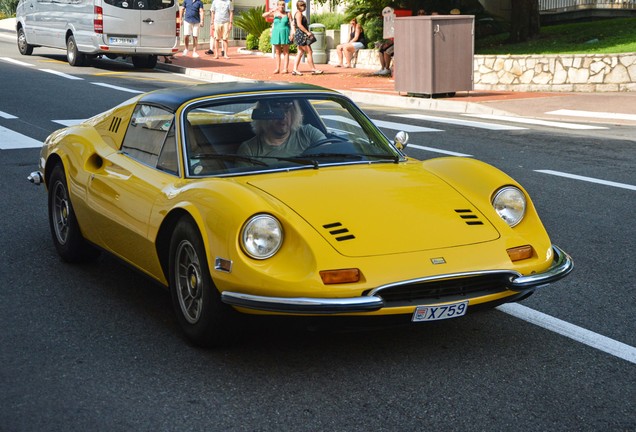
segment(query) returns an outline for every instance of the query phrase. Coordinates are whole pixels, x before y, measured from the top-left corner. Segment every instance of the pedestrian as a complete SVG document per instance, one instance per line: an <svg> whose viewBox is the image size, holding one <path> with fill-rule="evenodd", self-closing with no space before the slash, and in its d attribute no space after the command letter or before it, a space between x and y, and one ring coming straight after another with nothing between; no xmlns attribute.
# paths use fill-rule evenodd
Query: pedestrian
<svg viewBox="0 0 636 432"><path fill-rule="evenodd" d="M187 56L189 51L189 39L191 35L193 42L192 53L192 57L197 58L198 56L197 49L199 29L203 26L204 12L202 0L183 0L180 10L181 27L184 31L184 38L185 48L181 56Z"/></svg>
<svg viewBox="0 0 636 432"><path fill-rule="evenodd" d="M213 0L211 7L211 29L210 34L213 35L214 44L214 48L211 47L212 54L214 54L214 59L219 58L219 40L221 40L221 54L224 59L229 59L228 52L228 39L231 33L233 24L234 8L232 0Z"/></svg>
<svg viewBox="0 0 636 432"><path fill-rule="evenodd" d="M295 32L294 37L294 41L298 48L298 52L296 56L292 75L302 76L303 75L298 69L304 53L306 57L307 61L313 75L322 74L323 72L315 67L313 60L313 53L311 45L315 40L315 38L312 39L313 35L308 28L308 24L306 16L302 13L306 10L306 2L303 0L299 0L296 4L297 9L294 15Z"/></svg>
<svg viewBox="0 0 636 432"><path fill-rule="evenodd" d="M289 58L289 45L293 38L295 28L293 20L290 13L285 11L286 4L284 0L278 0L276 9L264 13L263 17L268 17L273 18L273 24L271 32L271 43L274 47L274 55L276 68L273 73L276 74L280 73L281 65L281 56L283 64L283 74L288 74Z"/></svg>
<svg viewBox="0 0 636 432"><path fill-rule="evenodd" d="M375 75L391 75L391 71L390 67L394 52L394 39L390 38L382 42L379 47L378 50L379 59L381 67L379 71L374 72Z"/></svg>
<svg viewBox="0 0 636 432"><path fill-rule="evenodd" d="M366 42L363 27L358 23L356 18L353 18L350 22L350 30L349 39L347 43L336 45L336 51L338 56L339 62L335 67L343 67L347 68L351 67L351 61L355 52L360 49L364 48ZM343 65L343 56L345 61L344 66Z"/></svg>

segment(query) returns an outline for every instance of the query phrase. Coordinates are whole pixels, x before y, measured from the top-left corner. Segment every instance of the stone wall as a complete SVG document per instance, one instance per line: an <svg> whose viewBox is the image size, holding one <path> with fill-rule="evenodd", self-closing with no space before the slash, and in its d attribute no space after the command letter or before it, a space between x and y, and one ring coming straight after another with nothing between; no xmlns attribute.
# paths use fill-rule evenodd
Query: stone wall
<svg viewBox="0 0 636 432"><path fill-rule="evenodd" d="M596 91L636 91L636 53L616 55L605 54L589 55L574 54L548 55L539 55L475 56L474 85L475 90L495 90L591 92Z"/></svg>
<svg viewBox="0 0 636 432"><path fill-rule="evenodd" d="M474 90L560 91L575 92L636 91L636 52L626 54L600 54L592 55L572 54L550 55L506 55L496 56L474 55ZM358 69L380 69L377 51L372 49L359 50L357 65ZM330 49L328 61L334 65L337 61L336 50Z"/></svg>

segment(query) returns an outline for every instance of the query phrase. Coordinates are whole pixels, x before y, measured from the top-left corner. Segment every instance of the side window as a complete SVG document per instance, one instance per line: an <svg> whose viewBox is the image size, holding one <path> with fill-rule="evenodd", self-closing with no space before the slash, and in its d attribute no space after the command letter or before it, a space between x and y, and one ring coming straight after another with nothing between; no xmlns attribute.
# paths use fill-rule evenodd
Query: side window
<svg viewBox="0 0 636 432"><path fill-rule="evenodd" d="M174 122L169 131L159 157L157 168L175 175L179 175L178 160L178 156L175 137L175 129Z"/></svg>
<svg viewBox="0 0 636 432"><path fill-rule="evenodd" d="M174 6L176 0L104 0L105 3L119 8L128 9L137 9L160 10L170 8Z"/></svg>
<svg viewBox="0 0 636 432"><path fill-rule="evenodd" d="M169 132L174 130L174 115L164 109L152 106L139 104L135 108L122 145L121 151L142 163L156 168L165 143L169 141ZM175 157L176 155L176 144L174 144L174 132L172 132L172 146L175 147Z"/></svg>

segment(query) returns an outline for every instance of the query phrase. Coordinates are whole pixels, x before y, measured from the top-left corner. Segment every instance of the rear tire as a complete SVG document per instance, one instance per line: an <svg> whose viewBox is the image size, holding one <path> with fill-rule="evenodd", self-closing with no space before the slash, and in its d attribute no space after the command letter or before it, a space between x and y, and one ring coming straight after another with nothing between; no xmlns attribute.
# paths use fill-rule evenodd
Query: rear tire
<svg viewBox="0 0 636 432"><path fill-rule="evenodd" d="M86 62L86 55L78 51L77 45L73 35L70 35L67 40L67 57L68 63L72 66L83 66Z"/></svg>
<svg viewBox="0 0 636 432"><path fill-rule="evenodd" d="M19 27L17 34L17 43L19 51L21 55L31 55L33 51L34 46L27 43L26 35L23 28Z"/></svg>
<svg viewBox="0 0 636 432"><path fill-rule="evenodd" d="M189 217L183 217L177 224L173 232L170 244L169 269L169 279L171 296L174 309L181 328L187 337L195 344L202 347L224 346L230 343L233 339L235 331L232 308L221 301L221 297L211 277L203 241L196 225Z"/></svg>
<svg viewBox="0 0 636 432"><path fill-rule="evenodd" d="M83 237L72 206L63 167L61 164L57 164L53 169L52 173L48 182L48 205L49 223L54 245L58 253L64 261L72 263L85 262L95 259L99 254L99 250L87 242Z"/></svg>

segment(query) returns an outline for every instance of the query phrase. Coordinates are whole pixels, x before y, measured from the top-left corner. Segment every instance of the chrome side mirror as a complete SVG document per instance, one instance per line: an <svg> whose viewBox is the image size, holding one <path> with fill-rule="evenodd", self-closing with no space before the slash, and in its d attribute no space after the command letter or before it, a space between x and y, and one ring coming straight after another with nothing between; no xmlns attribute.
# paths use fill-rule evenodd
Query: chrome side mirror
<svg viewBox="0 0 636 432"><path fill-rule="evenodd" d="M409 137L408 133L404 131L400 131L395 135L394 142L395 145L398 150L403 150L407 145Z"/></svg>

